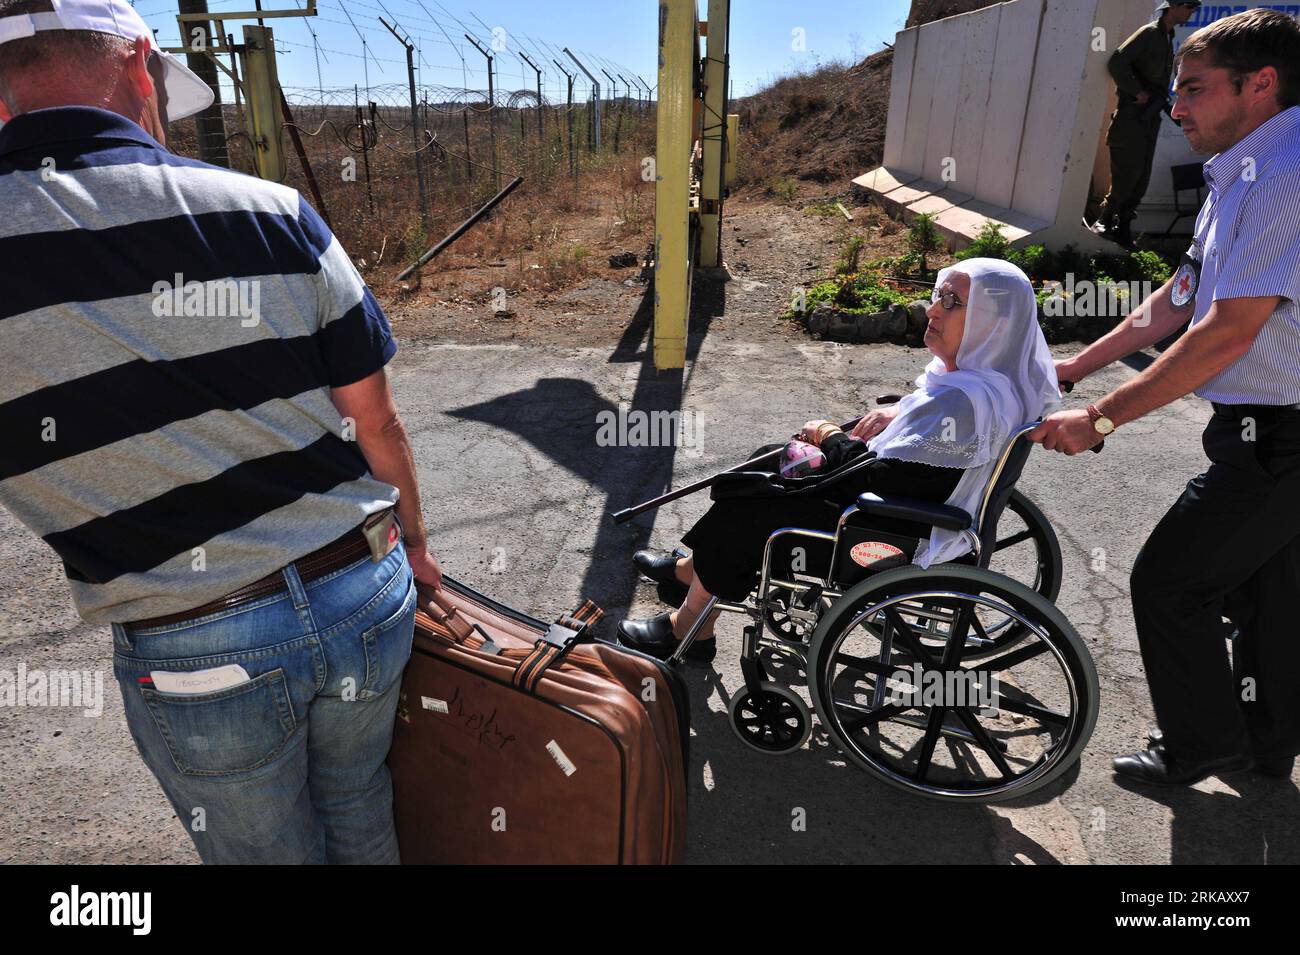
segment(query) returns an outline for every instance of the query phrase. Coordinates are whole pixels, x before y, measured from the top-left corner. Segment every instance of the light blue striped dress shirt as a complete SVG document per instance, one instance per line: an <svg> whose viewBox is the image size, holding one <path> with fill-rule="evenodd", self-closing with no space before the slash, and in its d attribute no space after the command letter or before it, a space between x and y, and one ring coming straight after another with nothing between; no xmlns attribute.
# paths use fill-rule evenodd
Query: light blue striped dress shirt
<svg viewBox="0 0 1300 955"><path fill-rule="evenodd" d="M1195 391L1198 396L1218 403L1274 405L1300 403L1300 105L1283 111L1264 123L1230 149L1211 158L1204 166L1209 195L1196 220L1195 238L1203 257L1192 326L1203 320L1215 300L1281 295L1282 299L1245 355Z"/></svg>

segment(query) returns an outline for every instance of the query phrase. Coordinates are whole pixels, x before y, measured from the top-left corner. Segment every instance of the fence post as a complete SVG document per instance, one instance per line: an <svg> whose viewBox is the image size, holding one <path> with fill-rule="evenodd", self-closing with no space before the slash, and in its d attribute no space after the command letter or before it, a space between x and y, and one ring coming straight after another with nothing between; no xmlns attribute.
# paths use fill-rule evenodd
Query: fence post
<svg viewBox="0 0 1300 955"><path fill-rule="evenodd" d="M555 64L567 78L567 99L566 122L568 134L568 151L570 174L575 176L575 162L573 138L573 96L575 75L568 72L557 60L552 60Z"/></svg>
<svg viewBox="0 0 1300 955"><path fill-rule="evenodd" d="M593 147L594 151L599 151L602 145L601 132L601 127L603 115L602 110L600 85L593 75L585 66L566 46L563 51L572 59L592 83L594 100L594 140Z"/></svg>
<svg viewBox="0 0 1300 955"><path fill-rule="evenodd" d="M214 91L214 102L196 116L200 160L216 165L230 168L222 101L216 65L208 56L208 51L213 49L211 23L206 20L188 20L183 22L182 45L187 48L186 59L188 67ZM208 14L207 0L180 0L178 10L180 14Z"/></svg>
<svg viewBox="0 0 1300 955"><path fill-rule="evenodd" d="M354 83L354 106L356 121L361 134L363 161L369 210L373 214L375 210L368 153L369 149L369 129L373 127L373 123L368 124L359 105L359 90Z"/></svg>
<svg viewBox="0 0 1300 955"><path fill-rule="evenodd" d="M490 135L491 161L493 175L494 187L500 192L500 180L497 151L494 79L494 56L475 39L466 33L465 36L486 59L488 76L489 119Z"/></svg>
<svg viewBox="0 0 1300 955"><path fill-rule="evenodd" d="M422 162L422 148L420 132L420 118L415 86L414 45L402 37L380 16L380 21L405 48L407 67L413 147L413 157L415 166L422 227L427 237L429 231L428 208Z"/></svg>
<svg viewBox="0 0 1300 955"><path fill-rule="evenodd" d="M542 144L544 131L543 126L542 72L540 68L531 59L527 54L522 52L518 55L530 66L534 69L537 79L537 101L539 145Z"/></svg>
<svg viewBox="0 0 1300 955"><path fill-rule="evenodd" d="M620 104L616 109L616 126L614 140L614 153L620 152L620 141L622 114L622 107ZM610 81L612 90L615 100L617 97L617 84L612 76L602 67L601 71Z"/></svg>

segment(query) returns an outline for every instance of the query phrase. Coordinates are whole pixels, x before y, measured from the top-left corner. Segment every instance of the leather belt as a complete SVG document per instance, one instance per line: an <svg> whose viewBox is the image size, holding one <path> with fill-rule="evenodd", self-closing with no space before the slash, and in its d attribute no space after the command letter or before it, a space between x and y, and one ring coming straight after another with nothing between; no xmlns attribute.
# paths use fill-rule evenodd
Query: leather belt
<svg viewBox="0 0 1300 955"><path fill-rule="evenodd" d="M1300 403L1279 405L1241 404L1224 404L1212 402L1214 413L1220 417L1239 418L1243 416L1255 416L1300 411Z"/></svg>
<svg viewBox="0 0 1300 955"><path fill-rule="evenodd" d="M123 624L128 630L139 630L179 623L230 609L275 594L288 591L282 568L254 582L198 607L176 613L143 619ZM370 557L370 547L359 525L325 546L292 562L302 582L307 583L351 564L363 557Z"/></svg>

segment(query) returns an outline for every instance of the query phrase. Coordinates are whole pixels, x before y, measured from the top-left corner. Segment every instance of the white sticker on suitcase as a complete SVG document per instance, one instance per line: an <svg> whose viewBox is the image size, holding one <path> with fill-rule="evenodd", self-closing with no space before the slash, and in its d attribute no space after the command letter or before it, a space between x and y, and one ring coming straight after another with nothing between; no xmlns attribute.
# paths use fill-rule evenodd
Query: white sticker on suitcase
<svg viewBox="0 0 1300 955"><path fill-rule="evenodd" d="M449 708L447 702L442 700L425 696L421 696L422 705L425 709L444 714L449 713Z"/></svg>
<svg viewBox="0 0 1300 955"><path fill-rule="evenodd" d="M576 772L576 767L555 740L552 740L546 745L546 749L564 773L566 777L571 776Z"/></svg>

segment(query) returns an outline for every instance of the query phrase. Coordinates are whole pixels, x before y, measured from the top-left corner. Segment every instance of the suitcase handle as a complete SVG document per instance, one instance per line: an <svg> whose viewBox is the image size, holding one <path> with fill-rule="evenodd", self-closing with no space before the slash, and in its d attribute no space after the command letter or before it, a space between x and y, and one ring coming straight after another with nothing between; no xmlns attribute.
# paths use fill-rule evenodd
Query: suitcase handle
<svg viewBox="0 0 1300 955"><path fill-rule="evenodd" d="M434 621L449 631L457 642L462 642L475 632L474 626L461 615L458 609L441 590L433 590L417 583L417 593L428 602L423 608Z"/></svg>

